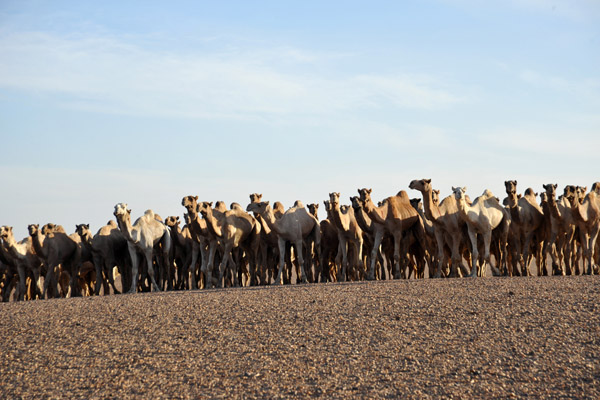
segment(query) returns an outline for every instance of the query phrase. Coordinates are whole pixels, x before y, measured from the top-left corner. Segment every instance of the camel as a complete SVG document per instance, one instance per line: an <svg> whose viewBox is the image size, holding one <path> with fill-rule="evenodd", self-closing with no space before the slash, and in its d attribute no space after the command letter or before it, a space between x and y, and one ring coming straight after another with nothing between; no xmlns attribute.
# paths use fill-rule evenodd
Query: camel
<svg viewBox="0 0 600 400"><path fill-rule="evenodd" d="M506 253L507 241L509 226L509 218L508 213L502 206L492 192L486 189L481 196L477 197L472 205L467 204L466 199L466 187L458 188L453 187L452 190L455 196L461 218L466 222L472 249L472 265L470 277L477 277L478 269L477 263L479 258L479 254L477 236L482 235L484 244L484 261L481 267L482 275L485 275L486 264L491 266L494 275L500 275L500 271L491 264L490 255L490 248L492 237L492 231L498 227L501 227L502 234L500 244L500 253L502 258ZM497 265L502 265L503 260L497 260Z"/></svg>
<svg viewBox="0 0 600 400"><path fill-rule="evenodd" d="M33 224L28 227L32 242L34 247L46 264L47 270L44 282L42 297L47 297L49 285L53 285L53 293L56 293L55 284L57 280L63 272L68 273L70 278L68 286L68 291L70 296L79 296L78 279L79 268L81 261L81 248L74 240L65 233L62 226L49 223L40 230L38 225ZM58 277L53 276L58 271Z"/></svg>
<svg viewBox="0 0 600 400"><path fill-rule="evenodd" d="M579 229L580 239L583 251L584 262L584 271L589 275L594 274L595 267L594 262L594 253L597 239L600 232L600 197L596 190L600 183L596 182L593 186L594 190L590 191L582 200L580 196L586 191L577 190L575 193L571 208L575 223ZM587 263L587 270L585 267Z"/></svg>
<svg viewBox="0 0 600 400"><path fill-rule="evenodd" d="M420 191L423 196L424 209L427 219L432 222L435 228L435 239L436 237L438 267L433 275L436 279L440 277L446 260L444 249L446 244L450 248L451 254L451 266L450 277L457 277L459 268L463 269L462 260L461 248L466 241L463 229L466 225L460 214L455 196L451 195L447 197L438 205L434 204L433 199L433 189L431 183L431 179L412 180L408 188Z"/></svg>
<svg viewBox="0 0 600 400"><path fill-rule="evenodd" d="M131 285L131 270L130 266L131 262L128 247L128 242L125 237L119 229L117 223L113 220L109 220L106 224L99 229L96 234L92 236L88 223L77 225L77 232L81 238L83 245L87 247L91 250L96 274L96 280L94 290L94 295L99 295L101 286L104 290L104 295L109 295L109 286L113 288L113 293L118 294L121 292L116 288L113 276L113 270L116 265L120 272L123 291Z"/></svg>
<svg viewBox="0 0 600 400"><path fill-rule="evenodd" d="M535 199L536 195L532 189L528 188L520 199L516 193L517 180L505 181L506 192L508 196L508 205L510 210L512 223L516 226L519 237L515 241L520 244L522 251L518 252L519 262L522 267L522 274L530 276L529 266L531 246L534 243L541 253L541 244L543 233L543 224L544 218L542 209L537 203ZM539 255L536 260L538 267L542 263Z"/></svg>
<svg viewBox="0 0 600 400"><path fill-rule="evenodd" d="M277 220L273 211L268 202L260 202L250 203L245 210L263 216L270 229L274 231L278 236L279 258L279 266L277 275L274 284L281 284L282 274L285 262L286 248L286 241L290 241L295 247L297 256L300 266L300 276L297 278L304 283L307 283L304 261L303 244L306 238L310 235L314 235L314 239L315 247L320 248L320 226L318 221L311 215L306 210L301 204L288 210Z"/></svg>
<svg viewBox="0 0 600 400"><path fill-rule="evenodd" d="M214 267L214 260L218 245L218 238L209 231L207 225L206 220L202 219L198 210L198 196L191 196L185 196L182 200L182 204L186 209L189 220L189 227L192 238L198 245L201 258L201 266L200 270L204 278L204 288L209 288L213 286L212 274ZM192 290L197 288L195 279L192 279ZM193 270L195 266L190 266L189 270Z"/></svg>
<svg viewBox="0 0 600 400"><path fill-rule="evenodd" d="M323 267L321 269L321 276L322 282L334 282L337 278L337 272L341 263L341 252L337 230L331 221L333 218L331 214L332 212L332 208L329 200L324 201L327 218L321 221L320 220L321 243L321 258Z"/></svg>
<svg viewBox="0 0 600 400"><path fill-rule="evenodd" d="M138 218L132 226L131 221L131 212L126 203L117 203L114 208L114 214L117 220L118 226L128 243L129 252L132 264L132 279L131 286L128 293L135 293L137 290L139 261L138 251L142 252L147 264L147 271L151 282L152 288L156 291L160 291L160 287L156 283L153 264L153 254L156 245L161 244L162 260L167 267L169 264L169 254L171 247L171 238L167 226L156 218L153 210L147 210L144 215Z"/></svg>
<svg viewBox="0 0 600 400"><path fill-rule="evenodd" d="M393 274L395 279L401 278L401 271L405 271L404 264L404 259L408 251L408 241L403 245L402 239L405 232L413 227L413 225L421 223L418 212L410 205L410 200L406 192L402 190L397 195L386 198L382 204L383 205L376 208L371 198L372 189L363 188L358 190L360 197L364 204L364 209L373 222L384 226L386 231L390 233L394 240L394 261ZM401 247L406 247L406 249L401 249Z"/></svg>
<svg viewBox="0 0 600 400"><path fill-rule="evenodd" d="M359 196L353 196L350 198L355 217L361 229L370 236L370 241L372 244L372 249L370 255L370 261L366 279L371 280L375 279L377 274L378 276L385 278L385 272L383 268L383 261L381 264L381 271L377 273L376 266L382 242L385 235L385 226L382 224L378 224L373 222L365 210L364 203Z"/></svg>
<svg viewBox="0 0 600 400"><path fill-rule="evenodd" d="M223 249L223 256L218 271L218 280L217 286L220 286L227 266L231 261L233 269L233 282L234 286L239 286L238 271L238 264L242 260L234 261L232 252L238 248L243 248L250 259L249 260L251 276L251 282L256 285L256 268L258 252L258 248L261 228L259 223L252 216L245 212L241 208L238 203L233 203L229 210L222 212L213 210L210 203L204 202L199 204L199 210L206 222L209 230L220 239Z"/></svg>
<svg viewBox="0 0 600 400"><path fill-rule="evenodd" d="M40 280L42 261L35 252L33 245L32 240L29 236L18 242L14 239L13 228L10 226L2 226L0 229L0 237L2 240L6 256L16 265L19 277L19 283L18 287L17 300L24 300L26 292L26 278L32 273L35 285L35 294L41 298L43 289L40 285Z"/></svg>
<svg viewBox="0 0 600 400"><path fill-rule="evenodd" d="M571 256L573 239L575 232L575 224L573 220L571 209L571 203L567 196L561 196L557 201L556 194L557 184L544 184L542 188L546 191L540 194L542 210L545 218L545 236L542 259L545 261L549 252L551 254L553 265L553 273L563 275L572 273L570 260ZM565 188L567 192L569 188Z"/></svg>
<svg viewBox="0 0 600 400"><path fill-rule="evenodd" d="M341 268L338 272L337 281L345 281L347 276L351 277L355 280L359 279L360 274L364 273L364 265L361 266L362 261L363 232L358 223L354 214L354 209L351 207L347 207L344 212L340 207L340 193L334 192L329 194L330 199L332 222L338 233L338 238L342 255L342 263ZM351 249L351 245L354 250L351 265L348 260L348 253ZM371 270L371 279L373 279Z"/></svg>
<svg viewBox="0 0 600 400"><path fill-rule="evenodd" d="M178 216L168 216L164 223L170 228L173 246L172 247L173 259L176 260L178 276L177 277L177 289L187 289L191 287L197 287L196 282L196 266L200 249L199 243L193 240L190 230L191 219L187 213L184 217L189 221L182 229L179 225L180 221Z"/></svg>

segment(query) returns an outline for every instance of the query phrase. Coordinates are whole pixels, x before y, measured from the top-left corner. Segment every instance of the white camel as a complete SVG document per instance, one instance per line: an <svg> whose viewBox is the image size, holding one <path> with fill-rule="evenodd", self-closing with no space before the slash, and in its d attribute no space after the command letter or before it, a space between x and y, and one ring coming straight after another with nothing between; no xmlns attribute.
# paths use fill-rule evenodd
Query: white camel
<svg viewBox="0 0 600 400"><path fill-rule="evenodd" d="M137 219L133 227L131 224L131 212L126 203L118 203L115 207L114 214L117 220L119 228L127 240L130 255L132 263L132 282L131 287L128 293L135 293L137 289L138 272L139 262L138 251L142 253L146 260L148 271L152 286L155 291L161 291L155 280L153 264L153 252L156 245L160 244L165 267L169 268L169 254L171 246L171 237L167 226L156 218L153 210L147 210L144 215Z"/></svg>
<svg viewBox="0 0 600 400"><path fill-rule="evenodd" d="M477 235L483 235L484 251L484 261L481 267L482 275L485 275L486 264L491 266L494 275L500 275L499 270L492 265L490 261L490 247L492 236L492 231L501 226L500 237L500 249L501 259L506 253L507 240L509 227L509 218L508 213L505 208L500 205L499 201L490 191L486 189L481 196L476 198L471 206L466 202L466 187L459 188L451 187L457 202L460 215L467 225L468 232L472 247L472 269L469 276L473 277L477 276L477 265L479 254L477 240ZM503 260L497 260L499 266Z"/></svg>

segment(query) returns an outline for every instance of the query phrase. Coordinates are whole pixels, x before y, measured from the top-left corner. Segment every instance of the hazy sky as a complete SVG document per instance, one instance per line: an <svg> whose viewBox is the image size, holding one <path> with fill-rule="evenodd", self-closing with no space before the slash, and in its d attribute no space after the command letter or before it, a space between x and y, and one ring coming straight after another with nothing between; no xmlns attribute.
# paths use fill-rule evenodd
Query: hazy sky
<svg viewBox="0 0 600 400"><path fill-rule="evenodd" d="M72 233L76 223L90 223L94 232L111 218L115 203L128 202L135 219L149 207L163 216L184 214L181 198L192 193L202 200L248 203L249 193L262 192L264 200L282 201L287 208L296 200L321 203L335 190L347 201L361 187L372 187L374 199L382 199L404 188L412 198L422 195L407 188L414 178L433 178L433 185L449 196L451 186L465 186L472 199L488 188L503 199L505 179L517 179L520 193L530 186L539 191L544 183L589 185L600 178L600 3L596 1L503 0L393 1L117 1L0 1L0 6L0 137L2 143L0 225L13 225L18 240L27 235L27 224L56 222Z"/></svg>

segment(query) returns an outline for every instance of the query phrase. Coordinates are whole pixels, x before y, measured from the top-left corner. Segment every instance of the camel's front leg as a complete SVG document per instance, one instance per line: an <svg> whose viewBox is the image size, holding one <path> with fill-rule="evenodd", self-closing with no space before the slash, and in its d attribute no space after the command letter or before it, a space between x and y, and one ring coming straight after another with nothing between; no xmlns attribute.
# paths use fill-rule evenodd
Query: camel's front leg
<svg viewBox="0 0 600 400"><path fill-rule="evenodd" d="M286 248L286 241L281 238L278 239L279 257L279 264L278 271L274 284L278 285L282 283L281 277L282 279L282 274L285 262Z"/></svg>
<svg viewBox="0 0 600 400"><path fill-rule="evenodd" d="M301 239L297 241L296 240L295 247L297 250L297 254L300 271L300 276L297 278L303 283L307 283L306 272L305 270L303 248L303 240Z"/></svg>
<svg viewBox="0 0 600 400"><path fill-rule="evenodd" d="M130 256L132 264L131 287L127 293L137 293L138 271L139 263L139 259L136 248L130 243L128 243Z"/></svg>
<svg viewBox="0 0 600 400"><path fill-rule="evenodd" d="M152 260L152 249L148 249L144 251L144 255L146 260L148 272L153 290L156 291L160 292L161 290L156 281L155 277L155 273Z"/></svg>

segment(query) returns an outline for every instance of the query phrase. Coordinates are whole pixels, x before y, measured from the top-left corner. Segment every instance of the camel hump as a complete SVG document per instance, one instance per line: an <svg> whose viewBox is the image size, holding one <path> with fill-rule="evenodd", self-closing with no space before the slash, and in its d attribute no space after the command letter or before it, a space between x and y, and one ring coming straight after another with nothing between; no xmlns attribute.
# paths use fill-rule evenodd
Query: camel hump
<svg viewBox="0 0 600 400"><path fill-rule="evenodd" d="M410 204L410 199L406 191L402 190L398 192L397 196L401 201L401 202L406 204Z"/></svg>
<svg viewBox="0 0 600 400"><path fill-rule="evenodd" d="M294 203L293 207L302 208L304 208L304 206L302 202L303 201L298 200L297 199Z"/></svg>
<svg viewBox="0 0 600 400"><path fill-rule="evenodd" d="M150 209L149 209L144 212L144 215L149 217L150 218L154 218L154 212Z"/></svg>
<svg viewBox="0 0 600 400"><path fill-rule="evenodd" d="M495 197L492 192L488 189L485 189L482 195L482 198L486 200L489 199L493 198Z"/></svg>

